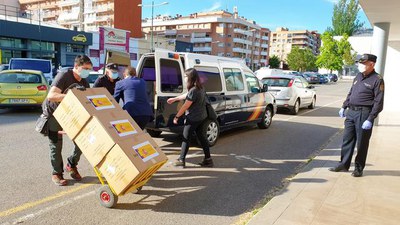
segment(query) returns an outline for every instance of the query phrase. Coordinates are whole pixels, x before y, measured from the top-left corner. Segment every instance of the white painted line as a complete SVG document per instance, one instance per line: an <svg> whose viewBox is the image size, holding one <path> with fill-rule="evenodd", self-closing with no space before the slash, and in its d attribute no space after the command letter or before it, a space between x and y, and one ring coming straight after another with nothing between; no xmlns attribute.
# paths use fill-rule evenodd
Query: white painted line
<svg viewBox="0 0 400 225"><path fill-rule="evenodd" d="M46 213L62 207L73 203L79 200L89 196L95 194L95 191L90 191L92 192L85 193L81 195L75 197L71 199L52 205L33 213L27 214L26 215L19 218L10 223L11 222L6 222L1 225L5 225L18 224L23 223L29 220L44 214Z"/></svg>

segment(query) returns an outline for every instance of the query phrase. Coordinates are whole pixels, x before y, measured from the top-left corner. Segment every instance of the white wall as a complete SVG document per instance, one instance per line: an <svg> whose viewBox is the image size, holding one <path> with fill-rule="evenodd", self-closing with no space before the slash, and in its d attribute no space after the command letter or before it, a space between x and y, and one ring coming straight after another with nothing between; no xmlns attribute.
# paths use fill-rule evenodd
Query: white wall
<svg viewBox="0 0 400 225"><path fill-rule="evenodd" d="M399 84L399 69L400 55L400 51L397 50L389 46L387 52L385 71L384 75L383 73L385 84L385 89L384 108L379 117L379 125L400 125L400 104L399 97L400 99Z"/></svg>

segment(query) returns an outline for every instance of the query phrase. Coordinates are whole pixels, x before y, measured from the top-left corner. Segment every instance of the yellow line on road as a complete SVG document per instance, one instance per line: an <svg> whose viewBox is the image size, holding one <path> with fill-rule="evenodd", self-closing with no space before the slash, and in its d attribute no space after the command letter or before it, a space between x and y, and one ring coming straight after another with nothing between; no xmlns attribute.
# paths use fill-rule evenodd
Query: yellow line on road
<svg viewBox="0 0 400 225"><path fill-rule="evenodd" d="M46 197L37 201L31 202L26 203L22 205L16 207L0 212L0 218L3 217L8 216L21 211L34 207L39 205L53 200L84 189L94 185L95 184L83 184L83 185L64 191L58 193L54 195Z"/></svg>

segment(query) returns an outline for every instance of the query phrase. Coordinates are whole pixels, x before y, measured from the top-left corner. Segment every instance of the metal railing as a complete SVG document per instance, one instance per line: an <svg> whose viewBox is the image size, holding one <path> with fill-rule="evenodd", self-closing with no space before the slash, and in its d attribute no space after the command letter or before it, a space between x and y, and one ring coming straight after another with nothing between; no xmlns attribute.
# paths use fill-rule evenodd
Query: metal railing
<svg viewBox="0 0 400 225"><path fill-rule="evenodd" d="M28 22L31 24L39 22L38 20L34 19L34 15L33 11L29 10L24 10L18 7L0 4L0 20L23 22L27 23Z"/></svg>

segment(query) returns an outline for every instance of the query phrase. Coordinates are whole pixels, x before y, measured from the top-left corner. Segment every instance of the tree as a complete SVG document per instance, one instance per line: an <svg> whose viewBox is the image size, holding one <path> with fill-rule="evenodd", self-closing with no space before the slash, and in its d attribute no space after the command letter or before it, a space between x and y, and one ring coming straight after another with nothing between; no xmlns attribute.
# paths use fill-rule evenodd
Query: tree
<svg viewBox="0 0 400 225"><path fill-rule="evenodd" d="M280 60L278 56L274 55L269 59L269 64L270 68L279 68L280 64Z"/></svg>
<svg viewBox="0 0 400 225"><path fill-rule="evenodd" d="M309 48L301 49L298 47L294 47L287 57L287 62L290 69L302 72L304 71L316 69L316 58L312 51Z"/></svg>
<svg viewBox="0 0 400 225"><path fill-rule="evenodd" d="M352 55L352 47L348 40L349 36L346 34L344 34L340 41L339 40L337 44L338 46L338 54L342 56L342 60L345 66L353 65L355 62L357 53L356 55L355 51Z"/></svg>
<svg viewBox="0 0 400 225"><path fill-rule="evenodd" d="M360 9L358 0L339 0L334 6L333 14L332 19L332 27L330 27L326 30L334 36L340 36L346 34L350 36L356 31L363 27L364 23L361 23L358 19L358 13Z"/></svg>
<svg viewBox="0 0 400 225"><path fill-rule="evenodd" d="M325 32L322 36L321 39L323 44L320 49L320 54L317 58L316 65L320 68L324 68L329 69L331 73L332 71L333 70L339 70L342 68L343 64L342 56L339 53L337 42L333 38L333 37L329 32Z"/></svg>

